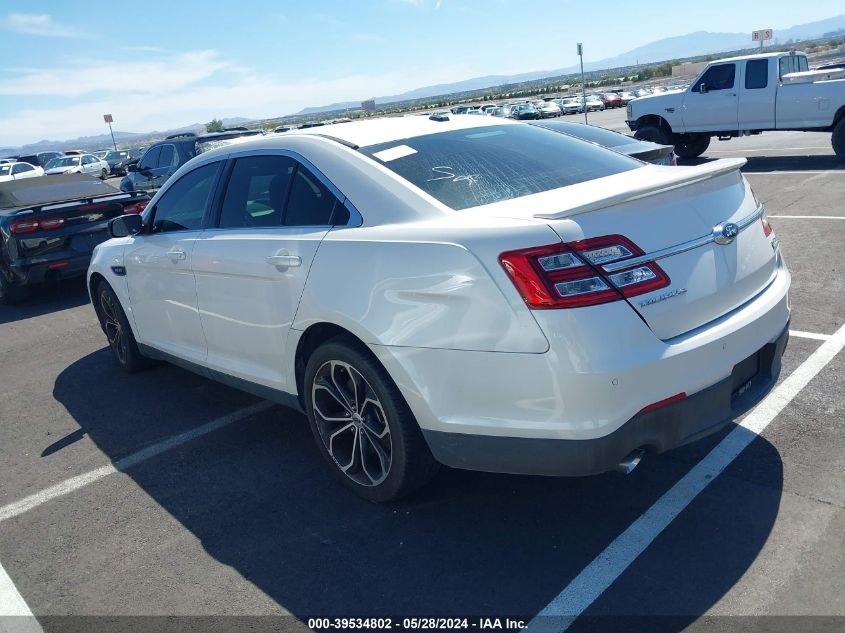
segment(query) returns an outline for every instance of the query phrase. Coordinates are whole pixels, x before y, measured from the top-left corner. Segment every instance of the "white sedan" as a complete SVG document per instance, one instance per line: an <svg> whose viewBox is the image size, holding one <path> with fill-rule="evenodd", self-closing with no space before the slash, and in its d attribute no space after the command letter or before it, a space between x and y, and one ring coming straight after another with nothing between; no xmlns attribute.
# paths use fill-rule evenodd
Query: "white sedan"
<svg viewBox="0 0 845 633"><path fill-rule="evenodd" d="M45 175L51 175L69 173L86 173L104 179L109 175L110 168L107 162L91 154L83 154L79 155L68 155L55 158L48 163L45 167Z"/></svg>
<svg viewBox="0 0 845 633"><path fill-rule="evenodd" d="M0 182L4 182L23 179L43 176L45 172L41 167L36 166L23 162L13 162L9 163L0 164Z"/></svg>
<svg viewBox="0 0 845 633"><path fill-rule="evenodd" d="M127 371L139 370L151 359L171 361L213 379L305 411L319 450L337 478L374 502L394 499L424 484L440 465L486 471L556 475L589 475L615 469L630 471L646 452L659 453L714 432L762 398L775 382L788 335L790 278L766 215L739 170L745 160L727 159L693 167L657 167L551 130L495 118L439 115L354 122L267 137L207 152L186 163L158 192L141 215L120 216L111 222L112 239L96 247L87 277L92 300L117 363Z"/></svg>

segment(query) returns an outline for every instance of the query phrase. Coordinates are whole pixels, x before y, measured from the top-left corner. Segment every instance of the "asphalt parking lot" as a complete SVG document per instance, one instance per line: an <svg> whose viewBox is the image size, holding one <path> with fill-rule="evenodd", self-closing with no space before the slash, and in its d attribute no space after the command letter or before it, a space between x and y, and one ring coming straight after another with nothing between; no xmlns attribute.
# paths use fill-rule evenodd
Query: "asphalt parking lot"
<svg viewBox="0 0 845 633"><path fill-rule="evenodd" d="M382 507L369 504L339 486L325 469L302 416L166 364L130 377L116 370L81 280L45 290L24 306L0 307L0 613L34 613L42 630L294 630L316 617L426 617L430 616L509 617L539 630L750 631L841 631L845 625L845 352L845 256L845 164L836 162L827 133L772 133L713 145L701 160L748 155L745 172L768 213L793 277L791 338L783 360L781 380L770 398L718 435L662 456L647 458L633 474L571 479L504 476L443 469L431 486L407 501ZM623 109L589 115L591 123L625 131ZM0 616L0 629L34 625L31 621ZM151 619L140 616L201 616L208 619Z"/></svg>

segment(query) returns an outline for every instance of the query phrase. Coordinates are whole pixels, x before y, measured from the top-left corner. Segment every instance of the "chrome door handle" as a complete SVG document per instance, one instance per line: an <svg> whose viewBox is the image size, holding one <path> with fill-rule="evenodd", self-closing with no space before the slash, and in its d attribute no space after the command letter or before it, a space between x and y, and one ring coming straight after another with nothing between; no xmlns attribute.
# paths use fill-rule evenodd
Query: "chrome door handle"
<svg viewBox="0 0 845 633"><path fill-rule="evenodd" d="M300 267L302 263L300 256L279 254L266 257L266 262L277 267Z"/></svg>
<svg viewBox="0 0 845 633"><path fill-rule="evenodd" d="M176 249L167 252L167 254L171 259L178 260L182 260L186 259L186 253L180 249Z"/></svg>

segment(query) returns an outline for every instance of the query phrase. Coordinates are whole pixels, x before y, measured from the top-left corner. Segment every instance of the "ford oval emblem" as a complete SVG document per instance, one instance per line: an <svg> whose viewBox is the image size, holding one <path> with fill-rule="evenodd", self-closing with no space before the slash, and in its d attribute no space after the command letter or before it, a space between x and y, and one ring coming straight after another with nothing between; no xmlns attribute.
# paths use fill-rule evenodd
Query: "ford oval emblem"
<svg viewBox="0 0 845 633"><path fill-rule="evenodd" d="M731 244L739 233L739 227L733 223L726 223L714 228L714 236L716 244L725 245Z"/></svg>

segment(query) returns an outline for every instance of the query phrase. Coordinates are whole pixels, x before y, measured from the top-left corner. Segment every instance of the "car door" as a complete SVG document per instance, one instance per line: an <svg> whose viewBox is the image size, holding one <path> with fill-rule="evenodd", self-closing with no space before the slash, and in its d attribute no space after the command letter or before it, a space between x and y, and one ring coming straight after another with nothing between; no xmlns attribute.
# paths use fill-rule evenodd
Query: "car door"
<svg viewBox="0 0 845 633"><path fill-rule="evenodd" d="M202 231L204 220L222 165L219 161L200 166L184 174L165 191L145 215L145 227L142 233L133 237L126 249L124 259L131 306L138 341L177 357L198 363L205 362L206 346L198 311L195 281L191 266L195 241Z"/></svg>
<svg viewBox="0 0 845 633"><path fill-rule="evenodd" d="M29 178L33 177L37 175L35 168L28 164L24 163L17 163L12 166L11 173L14 180Z"/></svg>
<svg viewBox="0 0 845 633"><path fill-rule="evenodd" d="M150 191L154 189L153 182L155 175L155 171L158 167L158 163L161 152L161 146L157 145L148 149L138 163L136 169L131 178L135 190Z"/></svg>
<svg viewBox="0 0 845 633"><path fill-rule="evenodd" d="M216 228L205 231L196 242L193 261L200 315L208 346L208 365L211 369L277 390L293 392L293 378L285 373L285 346L312 261L322 240L334 222L347 222L348 213L339 201L337 191L312 168L283 153L266 153L235 156L222 201Z"/></svg>
<svg viewBox="0 0 845 633"><path fill-rule="evenodd" d="M159 190L176 170L178 163L178 156L176 147L172 144L165 144L160 146L160 154L159 154L156 167L152 171L153 176L151 180L151 186L152 190Z"/></svg>
<svg viewBox="0 0 845 633"><path fill-rule="evenodd" d="M739 95L738 114L739 129L744 130L764 129L774 127L775 121L776 83L769 81L770 72L769 64L774 62L775 58L761 58L759 59L750 59L741 64L742 72L741 84L743 88Z"/></svg>
<svg viewBox="0 0 845 633"><path fill-rule="evenodd" d="M690 131L733 131L738 129L738 101L736 81L737 71L735 62L711 65L685 94L682 115L685 128Z"/></svg>
<svg viewBox="0 0 845 633"><path fill-rule="evenodd" d="M94 172L94 167L96 160L93 156L87 155L83 155L80 159L80 170L82 173L91 174Z"/></svg>

